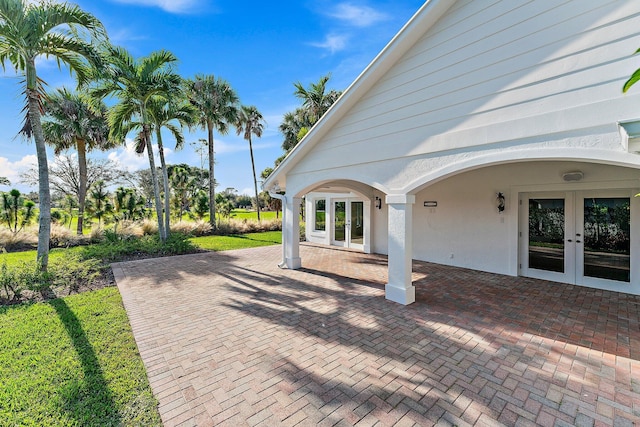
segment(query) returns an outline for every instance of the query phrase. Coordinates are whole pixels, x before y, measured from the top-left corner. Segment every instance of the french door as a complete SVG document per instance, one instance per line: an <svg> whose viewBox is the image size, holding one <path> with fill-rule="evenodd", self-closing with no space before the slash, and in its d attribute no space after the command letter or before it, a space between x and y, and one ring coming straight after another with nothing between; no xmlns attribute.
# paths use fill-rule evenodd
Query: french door
<svg viewBox="0 0 640 427"><path fill-rule="evenodd" d="M631 195L627 192L580 192L543 193L523 193L520 198L520 275L561 282L593 286L630 282L631 259L630 254L630 241Z"/></svg>
<svg viewBox="0 0 640 427"><path fill-rule="evenodd" d="M333 202L333 219L332 244L334 245L352 248L364 249L364 202L345 199L335 199Z"/></svg>

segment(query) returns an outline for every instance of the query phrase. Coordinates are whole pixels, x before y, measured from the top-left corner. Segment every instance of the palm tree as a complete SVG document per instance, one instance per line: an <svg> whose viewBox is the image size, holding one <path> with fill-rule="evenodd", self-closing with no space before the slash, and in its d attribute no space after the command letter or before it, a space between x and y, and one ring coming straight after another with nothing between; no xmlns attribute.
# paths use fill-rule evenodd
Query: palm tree
<svg viewBox="0 0 640 427"><path fill-rule="evenodd" d="M181 221L185 205L187 204L187 196L190 185L192 181L192 177L190 177L189 172L184 168L179 166L173 168L171 174L171 182L174 192L174 201L175 205L178 210L178 216L177 214L178 221Z"/></svg>
<svg viewBox="0 0 640 427"><path fill-rule="evenodd" d="M622 90L624 94L625 93L636 83L640 80L640 68L633 73L625 83ZM634 52L634 55L640 53L640 48Z"/></svg>
<svg viewBox="0 0 640 427"><path fill-rule="evenodd" d="M119 187L115 190L114 201L114 210L121 215L117 220L127 220L132 221L144 218L145 212L144 203L144 198L139 195L135 190L136 189Z"/></svg>
<svg viewBox="0 0 640 427"><path fill-rule="evenodd" d="M91 40L84 39L79 35L83 30L89 38L106 39L106 32L100 21L92 15L83 11L77 6L65 3L47 2L36 3L20 0L0 0L0 61L4 67L6 62L10 62L17 72L24 76L24 93L26 97L26 118L23 132L30 138L34 138L38 163L40 213L37 255L37 260L42 271L47 271L51 221L51 205L46 148L41 122L42 104L42 81L38 78L35 62L38 57L44 56L56 58L58 64L65 63L75 73L80 83L85 83L90 75L85 59L97 64L99 57Z"/></svg>
<svg viewBox="0 0 640 427"><path fill-rule="evenodd" d="M282 145L283 150L287 153L291 151L341 95L341 92L333 90L327 92L326 87L331 75L326 75L320 79L317 83L311 83L307 89L300 82L294 83L295 90L294 95L302 100L302 106L291 112L285 114L279 128L284 137Z"/></svg>
<svg viewBox="0 0 640 427"><path fill-rule="evenodd" d="M172 102L164 102L160 100L156 100L149 104L149 111L155 132L157 141L163 181L164 197L164 211L165 229L168 236L170 229L170 194L168 172L164 155L164 150L161 131L163 127L169 130L175 139L176 143L175 147L177 151L184 146L184 138L181 127L194 125L197 111L193 106L184 102L180 103ZM180 127L176 126L176 122Z"/></svg>
<svg viewBox="0 0 640 427"><path fill-rule="evenodd" d="M46 142L54 146L55 154L59 155L62 151L72 148L76 149L78 156L79 182L77 235L83 235L83 217L88 184L86 152L93 149L105 150L113 147L117 144L109 138L109 128L107 118L107 109L104 103L94 100L90 100L85 96L70 92L65 87L47 96L44 105L45 114L43 125L43 130Z"/></svg>
<svg viewBox="0 0 640 427"><path fill-rule="evenodd" d="M326 93L326 85L330 78L330 73L328 75L321 77L318 83L311 83L308 89L304 88L300 82L294 83L295 90L294 95L303 101L303 108L306 110L308 117L307 121L311 126L315 124L339 97L341 92L333 90Z"/></svg>
<svg viewBox="0 0 640 427"><path fill-rule="evenodd" d="M283 120L279 127L280 132L283 134L284 138L282 145L282 149L287 153L295 147L299 141L299 136L302 129L309 126L308 116L304 108L298 108L292 112L285 113Z"/></svg>
<svg viewBox="0 0 640 427"><path fill-rule="evenodd" d="M89 202L87 205L87 211L94 217L98 219L98 227L101 227L102 219L108 214L113 213L113 205L110 200L110 195L105 185L104 181L97 181L91 190L89 196Z"/></svg>
<svg viewBox="0 0 640 427"><path fill-rule="evenodd" d="M264 128L264 118L255 106L242 106L239 111L236 127L237 133L238 135L243 134L243 138L249 142L251 160L254 182L254 187L255 191L258 221L260 221L260 202L257 184L256 172L252 144L252 134L260 138Z"/></svg>
<svg viewBox="0 0 640 427"><path fill-rule="evenodd" d="M25 200L19 190L13 188L11 191L4 193L0 192L0 217L4 223L5 222L12 233L16 234L20 231L33 219L35 204L32 200Z"/></svg>
<svg viewBox="0 0 640 427"><path fill-rule="evenodd" d="M199 111L197 121L201 128L208 131L208 141L209 179L210 223L215 231L216 226L215 217L215 185L214 164L215 160L214 139L214 129L223 135L228 133L230 124L235 124L237 120L239 98L227 81L220 78L216 78L212 75L196 75L194 80L186 80L186 90L188 98L193 106Z"/></svg>
<svg viewBox="0 0 640 427"><path fill-rule="evenodd" d="M111 137L117 140L124 139L129 132L137 130L136 143L136 151L142 154L146 148L149 161L154 194L159 233L161 241L166 241L167 236L163 220L161 200L153 151L151 143L151 136L153 121L149 106L155 102L167 102L179 89L181 78L172 68L178 60L172 53L164 50L153 52L148 56L135 60L125 49L111 46L107 50L107 55L110 65L101 73L99 85L93 90L94 95L101 97L112 95L119 99L119 103L112 107L109 114L109 123L111 127Z"/></svg>

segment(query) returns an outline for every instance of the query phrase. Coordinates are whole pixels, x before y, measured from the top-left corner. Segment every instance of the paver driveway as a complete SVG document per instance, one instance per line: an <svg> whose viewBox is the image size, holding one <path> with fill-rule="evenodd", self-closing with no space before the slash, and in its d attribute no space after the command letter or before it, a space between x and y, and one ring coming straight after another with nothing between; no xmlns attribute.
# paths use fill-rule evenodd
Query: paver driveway
<svg viewBox="0 0 640 427"><path fill-rule="evenodd" d="M522 278L509 277L416 262L413 267L418 302L406 307L385 300L386 257L302 245L303 269L295 271L277 269L281 253L280 246L128 262L113 265L117 281L165 425L327 425L534 425L623 426L640 425L640 297Z"/></svg>

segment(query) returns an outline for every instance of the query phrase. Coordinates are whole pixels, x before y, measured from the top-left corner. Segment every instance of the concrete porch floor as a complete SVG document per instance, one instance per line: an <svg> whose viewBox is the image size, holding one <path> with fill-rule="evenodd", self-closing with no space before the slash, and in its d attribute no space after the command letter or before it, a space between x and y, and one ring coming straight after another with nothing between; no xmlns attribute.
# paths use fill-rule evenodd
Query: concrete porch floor
<svg viewBox="0 0 640 427"><path fill-rule="evenodd" d="M640 426L640 297L524 278L516 278L414 261L414 280L417 302L407 307L384 300L387 257L301 245L302 270L279 270L281 246L126 262L112 266L165 426L317 425L400 426L456 425L505 426Z"/></svg>

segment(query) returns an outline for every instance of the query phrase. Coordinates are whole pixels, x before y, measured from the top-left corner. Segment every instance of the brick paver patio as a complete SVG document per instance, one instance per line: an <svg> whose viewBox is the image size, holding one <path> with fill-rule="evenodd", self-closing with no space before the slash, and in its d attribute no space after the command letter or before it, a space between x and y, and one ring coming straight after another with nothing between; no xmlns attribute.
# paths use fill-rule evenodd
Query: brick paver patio
<svg viewBox="0 0 640 427"><path fill-rule="evenodd" d="M625 426L640 425L640 297L522 278L515 278L418 262L413 267L418 302L406 307L385 300L386 257L302 245L303 269L295 271L277 269L281 253L280 246L128 262L114 265L114 271L165 426L318 425L396 426L459 425Z"/></svg>

